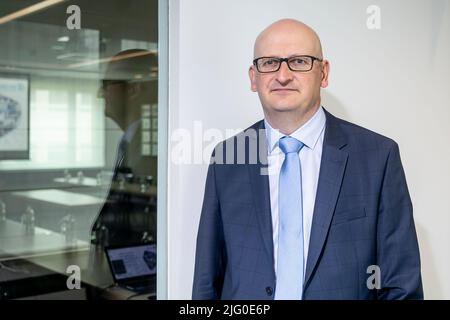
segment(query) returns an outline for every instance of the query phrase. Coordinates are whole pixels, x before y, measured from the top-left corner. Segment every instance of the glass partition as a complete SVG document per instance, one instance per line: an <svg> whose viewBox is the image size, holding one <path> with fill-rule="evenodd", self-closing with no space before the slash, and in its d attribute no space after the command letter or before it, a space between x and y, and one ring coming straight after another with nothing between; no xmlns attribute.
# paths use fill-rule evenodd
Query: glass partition
<svg viewBox="0 0 450 320"><path fill-rule="evenodd" d="M158 108L158 0L34 1L2 0L0 7L0 129L0 299L58 298L69 299L104 299L142 296L153 298L156 294L156 231ZM129 249L126 254L108 257L106 253L119 248ZM142 291L136 291L124 280L138 280ZM137 275L130 271L141 261L146 269ZM131 250L143 246L141 251Z"/></svg>

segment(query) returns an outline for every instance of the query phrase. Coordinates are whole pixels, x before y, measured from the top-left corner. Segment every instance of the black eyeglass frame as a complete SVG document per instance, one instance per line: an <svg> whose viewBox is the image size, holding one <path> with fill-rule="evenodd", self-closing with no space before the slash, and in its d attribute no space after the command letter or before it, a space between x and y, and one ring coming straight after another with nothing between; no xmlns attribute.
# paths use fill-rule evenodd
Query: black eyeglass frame
<svg viewBox="0 0 450 320"><path fill-rule="evenodd" d="M308 55L296 55L298 56L293 56L285 58L274 57L270 57L262 56L264 57L259 57L253 60L253 64L256 68L259 73L271 73L278 72L281 67L282 63L285 62L290 70L294 72L307 72L311 71L314 65L314 61L316 60L322 62L323 62L323 59ZM311 59L312 60L310 69L306 70L293 70L289 64L289 60L294 59L292 58L297 58L301 57L307 57ZM258 66L258 62L260 59L264 59L265 58L270 58L278 60L280 62L277 69L272 71L260 71Z"/></svg>

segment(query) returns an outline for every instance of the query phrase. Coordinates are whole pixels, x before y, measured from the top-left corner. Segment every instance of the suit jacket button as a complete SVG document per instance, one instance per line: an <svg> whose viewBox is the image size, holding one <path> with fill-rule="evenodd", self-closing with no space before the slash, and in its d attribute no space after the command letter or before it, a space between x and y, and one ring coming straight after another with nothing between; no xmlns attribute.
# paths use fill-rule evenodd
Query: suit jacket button
<svg viewBox="0 0 450 320"><path fill-rule="evenodd" d="M273 289L270 287L266 287L266 292L268 296L272 296L273 292Z"/></svg>

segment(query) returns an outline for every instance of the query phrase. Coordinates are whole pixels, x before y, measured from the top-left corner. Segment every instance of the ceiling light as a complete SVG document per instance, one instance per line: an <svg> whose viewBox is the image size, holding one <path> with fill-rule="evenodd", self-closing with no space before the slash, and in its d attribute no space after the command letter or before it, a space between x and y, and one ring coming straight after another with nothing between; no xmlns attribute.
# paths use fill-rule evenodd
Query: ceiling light
<svg viewBox="0 0 450 320"><path fill-rule="evenodd" d="M57 41L60 42L67 42L71 39L67 36L62 36L58 38Z"/></svg>
<svg viewBox="0 0 450 320"><path fill-rule="evenodd" d="M7 15L0 18L0 25L22 17L41 10L53 5L54 5L67 0L46 0L30 6Z"/></svg>

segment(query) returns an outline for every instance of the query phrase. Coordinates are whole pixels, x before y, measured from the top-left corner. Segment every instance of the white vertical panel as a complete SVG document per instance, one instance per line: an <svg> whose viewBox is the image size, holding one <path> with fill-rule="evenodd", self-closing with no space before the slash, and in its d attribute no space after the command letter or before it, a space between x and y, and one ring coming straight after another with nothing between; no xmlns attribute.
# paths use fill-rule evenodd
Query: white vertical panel
<svg viewBox="0 0 450 320"><path fill-rule="evenodd" d="M398 141L414 206L414 212L422 256L422 272L426 299L450 299L450 249L450 209L448 199L450 192L450 146L448 142L450 113L449 63L450 51L449 1L403 0L390 1L330 0L309 1L305 0L222 0L172 0L170 22L170 111L169 136L182 127L193 134L200 124L203 129L218 128L223 134L227 128L245 128L261 118L262 114L257 95L251 92L247 72L252 59L253 42L258 33L271 22L287 17L301 20L313 27L321 37L325 53L331 64L330 86L323 92L323 104L332 113L392 138ZM172 299L190 299L191 292L196 236L204 188L207 164L179 165L169 162L168 232L169 242L168 297ZM377 4L381 10L381 30L368 30L366 25L368 5ZM178 144L169 142L169 160L171 148Z"/></svg>

